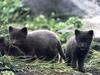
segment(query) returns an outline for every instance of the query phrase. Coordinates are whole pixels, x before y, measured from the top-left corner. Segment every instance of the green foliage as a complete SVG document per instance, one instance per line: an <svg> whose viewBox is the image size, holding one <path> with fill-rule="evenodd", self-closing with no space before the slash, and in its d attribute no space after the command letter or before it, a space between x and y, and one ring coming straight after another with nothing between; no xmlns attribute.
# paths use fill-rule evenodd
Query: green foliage
<svg viewBox="0 0 100 75"><path fill-rule="evenodd" d="M13 16L15 16L11 14L19 7L19 0L0 0L0 22L3 24L10 22L9 21L12 17ZM17 13L14 15L19 15ZM11 19L13 20L15 18Z"/></svg>
<svg viewBox="0 0 100 75"><path fill-rule="evenodd" d="M74 28L80 28L84 25L83 24L79 18L77 17L70 17L72 18L68 18L70 19L66 21L66 25L70 25L72 28L74 25Z"/></svg>
<svg viewBox="0 0 100 75"><path fill-rule="evenodd" d="M22 8L24 9L21 8L21 4L20 0L0 0L0 23L3 24L7 24L13 22L21 22L25 20L26 19L30 19L28 18L32 16L28 15L28 14L30 11L30 9L28 8ZM22 12L26 11L25 12L25 13Z"/></svg>
<svg viewBox="0 0 100 75"><path fill-rule="evenodd" d="M1 75L16 75L11 71L3 71L2 70Z"/></svg>
<svg viewBox="0 0 100 75"><path fill-rule="evenodd" d="M92 66L97 67L100 69L100 52L93 50L93 52L91 58L90 57L91 61L90 59L87 65L88 66L94 67Z"/></svg>

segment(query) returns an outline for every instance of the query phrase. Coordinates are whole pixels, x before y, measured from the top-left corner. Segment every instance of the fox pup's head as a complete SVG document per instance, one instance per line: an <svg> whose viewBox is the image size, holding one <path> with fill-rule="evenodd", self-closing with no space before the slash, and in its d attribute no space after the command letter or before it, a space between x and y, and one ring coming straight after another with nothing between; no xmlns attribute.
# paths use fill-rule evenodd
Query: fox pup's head
<svg viewBox="0 0 100 75"><path fill-rule="evenodd" d="M93 30L85 31L81 31L76 29L75 32L75 38L77 42L78 47L82 50L85 50L89 48L93 38Z"/></svg>
<svg viewBox="0 0 100 75"><path fill-rule="evenodd" d="M9 29L10 41L11 44L17 46L19 46L25 43L23 42L26 40L27 34L27 28L26 27L20 28L22 29L14 28L10 26Z"/></svg>

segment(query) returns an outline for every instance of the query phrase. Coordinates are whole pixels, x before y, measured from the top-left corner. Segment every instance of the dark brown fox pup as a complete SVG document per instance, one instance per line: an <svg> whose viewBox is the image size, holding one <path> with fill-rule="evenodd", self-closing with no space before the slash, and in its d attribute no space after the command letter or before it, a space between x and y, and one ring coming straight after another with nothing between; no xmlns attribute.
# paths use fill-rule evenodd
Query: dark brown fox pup
<svg viewBox="0 0 100 75"><path fill-rule="evenodd" d="M58 57L59 53L64 60L65 58L65 57L61 47L60 41L58 39L56 34L50 31L46 30L37 30L30 32L28 32L26 27L21 28L23 29L14 28L10 26L9 28L10 40L12 44L12 45L16 46L22 50L23 53L24 51L25 55L26 55L39 58L43 58L48 61L49 60L51 60L57 57Z"/></svg>
<svg viewBox="0 0 100 75"><path fill-rule="evenodd" d="M76 29L75 32L75 36L71 38L70 37L70 41L69 39L65 48L65 53L67 60L68 63L71 63L71 66L74 68L78 67L79 71L84 72L85 72L84 65L84 61L89 51L90 46L93 38L93 30L85 31L81 31Z"/></svg>

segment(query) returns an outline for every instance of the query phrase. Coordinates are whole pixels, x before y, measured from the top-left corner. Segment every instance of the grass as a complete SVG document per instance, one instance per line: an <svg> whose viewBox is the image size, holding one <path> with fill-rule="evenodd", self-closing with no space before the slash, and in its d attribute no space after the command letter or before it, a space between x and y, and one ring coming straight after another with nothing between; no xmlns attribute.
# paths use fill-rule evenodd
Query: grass
<svg viewBox="0 0 100 75"><path fill-rule="evenodd" d="M85 64L87 71L86 73L82 73L78 71L73 69L69 66L65 66L67 65L64 63L54 63L43 61L37 60L30 63L26 63L21 61L21 60L14 58L16 57L6 56L0 57L1 64L5 64L3 65L5 68L9 68L15 70L24 72L25 71L31 71L37 73L39 73L41 75L41 74L46 75L96 75L97 72L100 72L100 52L94 51L89 61L86 63ZM2 75L11 75L15 74L11 71L2 71L2 73L1 71Z"/></svg>

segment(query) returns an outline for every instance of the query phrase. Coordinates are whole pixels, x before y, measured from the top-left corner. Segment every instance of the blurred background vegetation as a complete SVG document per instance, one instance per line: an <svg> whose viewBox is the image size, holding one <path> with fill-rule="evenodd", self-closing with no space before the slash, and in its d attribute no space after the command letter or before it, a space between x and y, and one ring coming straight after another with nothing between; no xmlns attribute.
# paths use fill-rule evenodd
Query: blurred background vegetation
<svg viewBox="0 0 100 75"><path fill-rule="evenodd" d="M69 32L73 32L75 28L82 28L82 24L83 25L81 21L78 17L71 17L63 22L58 20L60 19L58 17L57 19L53 18L47 19L45 16L41 15L35 18L31 16L28 12L29 12L28 8L24 8L25 12L22 10L21 11L20 4L20 0L3 0L1 1L0 2L0 16L1 14L0 19L0 29L1 27L0 32L1 36L7 36L8 32L8 27L11 26L20 27L24 27L24 26L28 28L30 30L45 29L46 29L56 32L60 33L61 40L62 42L66 42L66 38L68 38L70 36ZM66 29L60 32L60 30L64 29L64 28ZM67 36L68 34L69 36ZM73 31L70 31L71 30Z"/></svg>

